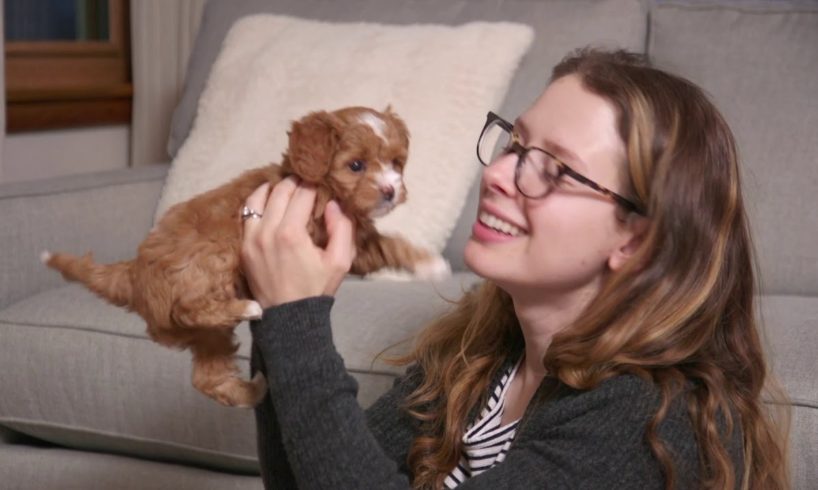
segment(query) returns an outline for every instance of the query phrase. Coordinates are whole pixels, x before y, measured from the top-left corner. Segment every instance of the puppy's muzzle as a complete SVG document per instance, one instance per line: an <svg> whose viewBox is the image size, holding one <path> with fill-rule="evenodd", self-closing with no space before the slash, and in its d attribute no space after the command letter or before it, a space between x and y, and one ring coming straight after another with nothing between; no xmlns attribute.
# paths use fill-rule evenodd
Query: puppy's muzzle
<svg viewBox="0 0 818 490"><path fill-rule="evenodd" d="M384 200L390 202L394 200L396 193L394 186L389 185L379 187L382 194Z"/></svg>

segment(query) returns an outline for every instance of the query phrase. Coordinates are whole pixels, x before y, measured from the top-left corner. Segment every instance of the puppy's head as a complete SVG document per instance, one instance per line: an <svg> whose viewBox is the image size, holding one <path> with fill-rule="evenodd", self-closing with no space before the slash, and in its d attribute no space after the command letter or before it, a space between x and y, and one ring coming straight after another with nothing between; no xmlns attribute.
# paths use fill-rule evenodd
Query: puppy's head
<svg viewBox="0 0 818 490"><path fill-rule="evenodd" d="M351 107L331 112L314 112L293 123L289 136L289 146L282 165L306 182L327 187L347 212L372 218L384 215L406 199L406 190L403 180L403 172L408 154L409 133L403 121L388 108L382 112L362 107Z"/></svg>

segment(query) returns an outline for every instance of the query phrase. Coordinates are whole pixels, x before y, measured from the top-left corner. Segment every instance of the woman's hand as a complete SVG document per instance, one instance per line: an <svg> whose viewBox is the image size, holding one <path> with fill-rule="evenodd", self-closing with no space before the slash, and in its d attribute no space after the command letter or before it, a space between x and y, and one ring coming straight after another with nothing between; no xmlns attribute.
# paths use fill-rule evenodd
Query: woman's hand
<svg viewBox="0 0 818 490"><path fill-rule="evenodd" d="M307 231L307 224L312 218L316 195L315 188L297 184L293 178L288 178L275 185L270 193L270 184L264 184L253 192L246 201L246 206L261 213L262 217L254 216L245 219L241 257L245 275L255 300L264 308L319 295L334 295L342 280L350 268L355 255L353 223L344 215L335 201L330 201L327 205L324 216L329 238L326 248L322 249L314 244Z"/></svg>

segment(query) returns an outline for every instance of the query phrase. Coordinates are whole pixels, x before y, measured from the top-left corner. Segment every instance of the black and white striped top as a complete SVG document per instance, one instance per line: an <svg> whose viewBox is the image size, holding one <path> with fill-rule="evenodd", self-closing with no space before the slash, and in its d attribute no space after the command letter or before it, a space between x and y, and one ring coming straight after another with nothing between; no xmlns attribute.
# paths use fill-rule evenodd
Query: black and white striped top
<svg viewBox="0 0 818 490"><path fill-rule="evenodd" d="M519 366L519 361L505 373L496 387L480 415L467 429L463 437L463 453L457 466L449 473L444 482L445 488L451 489L456 487L467 479L483 472L504 460L507 452L513 441L519 421L519 419L501 427L501 420L504 409L506 394Z"/></svg>

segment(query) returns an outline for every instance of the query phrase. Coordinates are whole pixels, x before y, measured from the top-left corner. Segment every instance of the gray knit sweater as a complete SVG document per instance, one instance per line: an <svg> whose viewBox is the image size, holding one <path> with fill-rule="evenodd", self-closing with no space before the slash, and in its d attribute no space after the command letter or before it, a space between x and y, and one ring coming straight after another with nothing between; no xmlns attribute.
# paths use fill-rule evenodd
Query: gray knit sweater
<svg viewBox="0 0 818 490"><path fill-rule="evenodd" d="M267 309L261 320L251 323L253 338L253 368L266 373L270 392L256 410L259 457L265 487L279 489L410 489L411 474L406 464L407 452L419 426L400 407L405 396L417 385L420 375L415 369L397 380L394 387L365 412L356 402L357 384L347 371L333 343L330 325L331 297L311 298ZM645 439L646 426L658 406L658 394L653 386L637 377L624 375L609 379L590 391L576 391L547 377L524 416L505 461L459 486L464 489L664 489L664 477ZM697 443L683 402L674 403L658 433L674 456L678 489L698 488L699 467ZM739 476L742 470L740 430L735 430L728 445Z"/></svg>

